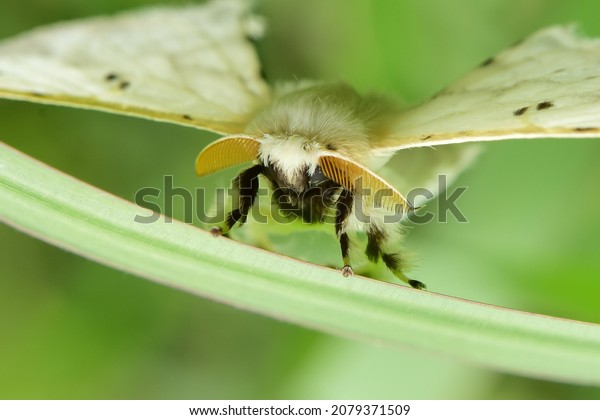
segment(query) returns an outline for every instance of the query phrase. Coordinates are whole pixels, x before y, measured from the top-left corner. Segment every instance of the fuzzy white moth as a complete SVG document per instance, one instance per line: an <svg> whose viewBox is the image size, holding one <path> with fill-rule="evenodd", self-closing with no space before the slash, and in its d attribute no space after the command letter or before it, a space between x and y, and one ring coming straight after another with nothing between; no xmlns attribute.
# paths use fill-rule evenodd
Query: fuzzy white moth
<svg viewBox="0 0 600 420"><path fill-rule="evenodd" d="M260 77L260 65L249 38L261 36L261 20L250 14L244 1L222 0L200 5L176 8L162 7L48 26L0 43L0 97L104 110L198 127L227 135L206 147L197 158L196 171L200 177L241 163L250 163L232 183L240 196L221 227L213 229L214 234L224 232L245 221L255 201L260 178L268 182L274 202L288 215L317 225L329 216L341 247L345 275L351 274L350 250L358 245L354 233L366 233L365 255L372 261L382 260L396 277L419 289L425 285L404 275L405 261L400 248L401 224L388 218L413 211L413 206L401 193L402 178L411 176L410 164L404 160L402 149L488 140L564 137L598 137L600 133L600 41L578 38L569 27L549 27L492 58L424 104L402 112L391 98L359 94L345 83L295 82L272 88Z"/></svg>

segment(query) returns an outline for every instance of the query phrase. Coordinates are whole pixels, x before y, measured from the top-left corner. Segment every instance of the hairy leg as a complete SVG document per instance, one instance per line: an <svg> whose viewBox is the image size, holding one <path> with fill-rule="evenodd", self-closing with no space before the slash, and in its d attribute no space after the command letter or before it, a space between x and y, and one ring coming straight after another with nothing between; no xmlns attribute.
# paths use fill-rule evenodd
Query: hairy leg
<svg viewBox="0 0 600 420"><path fill-rule="evenodd" d="M336 235L339 239L344 266L341 271L345 277L353 274L349 257L350 241L348 234L345 231L345 223L351 213L354 200L352 193L343 188L336 203L336 212L335 225Z"/></svg>
<svg viewBox="0 0 600 420"><path fill-rule="evenodd" d="M376 263L380 257L388 269L399 279L407 283L412 287L418 289L424 289L427 287L421 282L416 280L410 279L404 274L405 262L401 255L397 250L397 243L400 239L400 236L392 231L387 232L386 230L371 223L367 232L367 237L368 241L365 253L369 260ZM393 253L392 249L397 251Z"/></svg>
<svg viewBox="0 0 600 420"><path fill-rule="evenodd" d="M259 175L263 173L264 167L261 165L255 165L241 172L233 181L233 188L238 192L239 196L238 208L231 211L226 218L224 230L218 227L214 227L211 231L214 235L219 235L225 233L231 229L237 222L244 224L257 196L259 185Z"/></svg>

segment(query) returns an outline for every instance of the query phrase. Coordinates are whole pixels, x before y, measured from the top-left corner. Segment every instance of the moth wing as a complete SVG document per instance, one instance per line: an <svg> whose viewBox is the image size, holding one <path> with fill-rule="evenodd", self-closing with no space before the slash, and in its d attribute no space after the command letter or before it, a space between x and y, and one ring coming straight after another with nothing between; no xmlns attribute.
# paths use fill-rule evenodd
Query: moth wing
<svg viewBox="0 0 600 420"><path fill-rule="evenodd" d="M445 186L438 182L438 174L448 175L448 182L472 162L479 149L477 144L455 144L491 140L561 137L567 138L600 137L600 40L578 38L571 27L556 26L541 30L522 42L486 61L479 67L442 91L424 104L402 114L396 118L389 136L373 144L375 151L382 153L405 149L395 155L377 172L408 197L414 205L419 206L425 201L423 196L410 197L409 191L417 187L423 187L436 194Z"/></svg>
<svg viewBox="0 0 600 420"><path fill-rule="evenodd" d="M374 149L383 152L410 148L476 141L557 137L564 138L598 137L600 133L600 40L579 38L575 35L572 27L557 26L543 29L520 43L498 54L423 104L398 116L392 125L391 135L373 144Z"/></svg>
<svg viewBox="0 0 600 420"><path fill-rule="evenodd" d="M406 195L409 202L416 207L424 205L426 201L436 196L452 183L457 176L469 166L481 152L480 144L469 144L451 144L438 148L424 147L407 149L393 155L385 165L377 170L378 174L392 185L400 192Z"/></svg>
<svg viewBox="0 0 600 420"><path fill-rule="evenodd" d="M0 42L0 97L94 109L199 127L226 134L241 132L257 108L268 100L270 91L260 75L260 64L250 38L260 36L263 24L258 17L249 14L247 3L241 0L223 0L185 7L158 7L123 13L108 17L95 17L46 26Z"/></svg>

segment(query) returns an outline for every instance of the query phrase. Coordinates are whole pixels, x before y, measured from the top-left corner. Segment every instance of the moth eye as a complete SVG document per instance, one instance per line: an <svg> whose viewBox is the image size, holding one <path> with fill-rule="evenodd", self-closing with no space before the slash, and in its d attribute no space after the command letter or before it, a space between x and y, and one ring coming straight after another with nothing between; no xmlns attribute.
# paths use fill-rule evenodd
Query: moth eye
<svg viewBox="0 0 600 420"><path fill-rule="evenodd" d="M329 181L329 178L326 177L319 166L317 166L313 174L312 175L308 175L308 185L310 188L319 186L325 182Z"/></svg>

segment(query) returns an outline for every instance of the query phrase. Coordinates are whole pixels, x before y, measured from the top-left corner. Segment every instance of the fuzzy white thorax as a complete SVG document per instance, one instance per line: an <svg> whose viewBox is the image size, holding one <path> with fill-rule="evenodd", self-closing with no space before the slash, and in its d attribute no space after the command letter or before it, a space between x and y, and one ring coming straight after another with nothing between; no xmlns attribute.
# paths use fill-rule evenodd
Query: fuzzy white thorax
<svg viewBox="0 0 600 420"><path fill-rule="evenodd" d="M313 141L294 135L285 138L265 134L260 140L261 144L259 155L259 159L263 165L276 167L288 180L292 185L301 172L306 171L309 175L313 174L318 164L319 157L322 153L321 145L317 142Z"/></svg>
<svg viewBox="0 0 600 420"><path fill-rule="evenodd" d="M362 164L368 167L378 167L385 162L391 153L386 156L375 156L370 145L370 138L379 135L379 128L385 121L387 103L378 97L363 98L347 85L340 83L329 84L309 82L298 82L275 89L273 103L257 114L247 127L247 133L257 138L261 143L259 158L263 164L274 166L291 181L298 176L299 171L304 170L310 175L315 171L320 156L325 153L334 153Z"/></svg>

